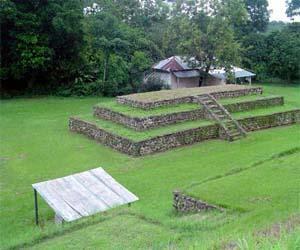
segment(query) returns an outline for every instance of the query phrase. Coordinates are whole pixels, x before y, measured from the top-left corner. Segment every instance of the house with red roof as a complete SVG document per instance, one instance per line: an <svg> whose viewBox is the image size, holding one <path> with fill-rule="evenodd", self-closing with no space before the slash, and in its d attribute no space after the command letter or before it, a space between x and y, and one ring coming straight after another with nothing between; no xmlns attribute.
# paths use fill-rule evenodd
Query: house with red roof
<svg viewBox="0 0 300 250"><path fill-rule="evenodd" d="M150 75L155 76L163 80L171 89L180 88L186 88L206 86L221 85L225 85L227 81L226 72L224 68L213 68L210 70L208 75L203 71L201 65L195 60L193 58L189 59L183 57L177 56L173 56L171 57L160 61L152 66L152 73L145 77L145 82ZM251 80L256 74L234 66L232 70L236 80L236 82L247 82L251 84Z"/></svg>

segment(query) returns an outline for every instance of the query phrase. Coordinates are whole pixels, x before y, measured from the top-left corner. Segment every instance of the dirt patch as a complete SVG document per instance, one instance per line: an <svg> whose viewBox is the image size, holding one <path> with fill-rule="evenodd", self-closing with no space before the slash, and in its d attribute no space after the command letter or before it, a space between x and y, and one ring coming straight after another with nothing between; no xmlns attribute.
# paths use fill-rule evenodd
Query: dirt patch
<svg viewBox="0 0 300 250"><path fill-rule="evenodd" d="M273 224L272 226L266 229L255 232L253 234L254 237L261 237L274 238L279 239L283 232L291 233L292 232L296 229L296 227L300 225L300 215L295 215L286 220L286 221Z"/></svg>
<svg viewBox="0 0 300 250"><path fill-rule="evenodd" d="M290 217L286 220L281 222L276 223L267 228L262 230L254 231L252 234L256 241L258 246L261 241L261 239L269 238L272 239L276 239L274 240L280 239L283 233L292 233L299 225L300 227L300 214L298 214ZM226 250L235 250L240 249L240 245L238 241L232 241L221 244L220 248Z"/></svg>
<svg viewBox="0 0 300 250"><path fill-rule="evenodd" d="M253 197L248 200L252 203L270 202L272 199L270 196L264 196L262 197Z"/></svg>

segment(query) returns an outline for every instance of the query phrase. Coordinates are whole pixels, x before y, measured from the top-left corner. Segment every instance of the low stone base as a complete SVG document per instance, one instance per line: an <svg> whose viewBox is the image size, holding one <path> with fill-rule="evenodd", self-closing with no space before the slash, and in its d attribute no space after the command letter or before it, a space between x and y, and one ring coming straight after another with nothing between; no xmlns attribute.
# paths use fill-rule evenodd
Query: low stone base
<svg viewBox="0 0 300 250"><path fill-rule="evenodd" d="M173 206L177 212L202 212L215 209L222 210L222 209L217 207L217 206L209 204L203 201L184 194L179 191L174 191L173 194Z"/></svg>

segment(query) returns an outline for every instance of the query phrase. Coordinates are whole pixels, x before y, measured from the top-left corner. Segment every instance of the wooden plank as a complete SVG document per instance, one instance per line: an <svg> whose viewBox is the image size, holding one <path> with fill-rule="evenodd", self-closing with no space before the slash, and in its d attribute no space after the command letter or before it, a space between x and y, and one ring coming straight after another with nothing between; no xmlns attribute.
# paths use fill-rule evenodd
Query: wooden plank
<svg viewBox="0 0 300 250"><path fill-rule="evenodd" d="M33 187L49 205L54 210L57 215L61 217L66 221L72 221L84 216L88 216L99 212L107 210L110 208L132 202L138 200L138 198L117 182L101 168L87 171L69 176L39 183L33 184Z"/></svg>
<svg viewBox="0 0 300 250"><path fill-rule="evenodd" d="M48 182L42 182L44 183L34 184L32 185L33 187L57 214L61 216L64 220L69 221L80 218L82 216L79 214L71 208L62 200L60 196L59 196L54 192L50 191L48 187Z"/></svg>
<svg viewBox="0 0 300 250"><path fill-rule="evenodd" d="M85 172L79 175L78 175L73 176L79 181L95 196L102 200L108 207L109 208L115 207L115 206L124 204L124 200L123 200L116 194L111 191L111 189L104 184L102 182L89 172Z"/></svg>
<svg viewBox="0 0 300 250"><path fill-rule="evenodd" d="M101 168L90 170L91 174L92 173L96 176L103 182L108 186L116 193L124 199L127 203L137 201L138 199L138 197L136 196L128 190L123 186L121 185L106 172Z"/></svg>
<svg viewBox="0 0 300 250"><path fill-rule="evenodd" d="M52 188L57 190L58 195L60 195L65 202L82 216L88 216L89 214L86 208L88 205L88 198L83 196L82 197L79 191L78 192L78 187L74 186L73 187L73 183L69 181L68 177L67 177L56 180L55 185L52 185Z"/></svg>
<svg viewBox="0 0 300 250"><path fill-rule="evenodd" d="M93 214L97 212L104 211L110 208L109 207L100 197L98 197L86 187L85 187L83 183L82 183L74 176L70 176L70 179L72 179L73 183L77 185L78 190L77 190L82 196L86 196L88 199L88 204L86 204L87 208L89 214Z"/></svg>

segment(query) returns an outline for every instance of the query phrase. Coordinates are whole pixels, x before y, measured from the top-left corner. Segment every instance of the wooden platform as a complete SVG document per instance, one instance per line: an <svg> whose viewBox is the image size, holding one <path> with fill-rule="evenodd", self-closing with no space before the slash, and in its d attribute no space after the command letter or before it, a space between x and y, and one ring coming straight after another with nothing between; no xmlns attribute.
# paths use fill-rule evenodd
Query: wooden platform
<svg viewBox="0 0 300 250"><path fill-rule="evenodd" d="M61 178L33 184L32 186L35 191L36 215L37 220L37 200L36 193L37 191L55 212L57 216L61 217L64 221L73 221L82 217L87 216L110 209L111 208L130 203L138 200L138 197L129 191L115 180L101 168L98 168Z"/></svg>

